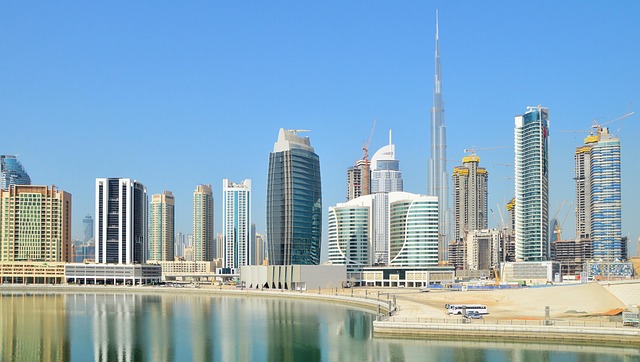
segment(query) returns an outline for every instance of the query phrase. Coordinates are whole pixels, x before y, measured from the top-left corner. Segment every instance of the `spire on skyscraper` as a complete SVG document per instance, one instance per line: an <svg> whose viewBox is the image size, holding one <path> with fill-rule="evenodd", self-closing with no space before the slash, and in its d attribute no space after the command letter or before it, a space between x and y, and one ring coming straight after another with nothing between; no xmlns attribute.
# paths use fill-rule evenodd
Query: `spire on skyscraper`
<svg viewBox="0 0 640 362"><path fill-rule="evenodd" d="M433 105L431 109L430 142L430 152L428 180L428 195L438 196L439 210L438 214L440 241L439 239L440 257L441 262L446 260L447 246L450 232L449 228L449 201L448 203L449 178L446 166L446 127L444 121L444 103L442 99L441 71L439 45L438 13L436 9L435 58L435 69L434 82Z"/></svg>

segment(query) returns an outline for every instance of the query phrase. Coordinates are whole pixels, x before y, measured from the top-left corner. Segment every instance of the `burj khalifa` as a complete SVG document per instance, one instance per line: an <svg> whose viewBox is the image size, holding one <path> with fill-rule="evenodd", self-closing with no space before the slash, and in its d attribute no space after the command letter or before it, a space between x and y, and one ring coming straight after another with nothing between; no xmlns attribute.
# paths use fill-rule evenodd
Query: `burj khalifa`
<svg viewBox="0 0 640 362"><path fill-rule="evenodd" d="M450 226L449 217L450 212L449 207L449 177L446 165L446 127L444 119L444 103L442 97L441 70L439 47L438 20L438 14L436 10L435 57L435 69L433 99L433 106L431 109L430 140L430 153L428 179L428 195L438 197L439 206L438 215L439 237L439 258L440 262L446 261L448 254L447 250Z"/></svg>

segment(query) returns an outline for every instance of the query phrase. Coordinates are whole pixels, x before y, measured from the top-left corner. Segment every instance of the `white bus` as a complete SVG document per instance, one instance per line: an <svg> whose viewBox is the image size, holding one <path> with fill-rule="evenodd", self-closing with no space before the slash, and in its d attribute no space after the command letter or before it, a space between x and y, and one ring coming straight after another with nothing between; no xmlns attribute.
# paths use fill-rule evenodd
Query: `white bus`
<svg viewBox="0 0 640 362"><path fill-rule="evenodd" d="M457 315L461 315L465 313L473 312L477 312L479 314L484 315L489 314L486 305L480 305L476 304L470 305L460 305L446 304L445 307L449 314Z"/></svg>

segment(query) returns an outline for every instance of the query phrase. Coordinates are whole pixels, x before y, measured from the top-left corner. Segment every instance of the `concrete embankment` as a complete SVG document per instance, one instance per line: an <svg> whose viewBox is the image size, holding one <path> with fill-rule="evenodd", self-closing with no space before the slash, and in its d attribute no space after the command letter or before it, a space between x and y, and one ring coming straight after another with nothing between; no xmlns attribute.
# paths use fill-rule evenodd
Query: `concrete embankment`
<svg viewBox="0 0 640 362"><path fill-rule="evenodd" d="M601 344L627 346L640 346L640 328L615 328L542 325L538 326L528 325L507 325L477 324L465 323L461 324L441 323L418 323L383 321L375 321L373 325L374 329L374 335L379 336L416 338L417 337L424 337L448 339L467 339L471 337L475 340L533 341L538 342L571 343Z"/></svg>
<svg viewBox="0 0 640 362"><path fill-rule="evenodd" d="M47 285L1 285L0 293L9 293L13 292L22 293L78 293L85 294L89 293L108 294L127 294L132 293L156 295L160 294L173 295L219 295L243 297L288 298L322 301L329 301L358 307L385 314L389 313L389 301L379 299L345 295L324 291L317 293L311 291L301 292L290 292L278 290L261 290L230 288L226 287L222 288L210 287L193 288L187 287L182 288L168 287L143 287L121 286L93 286L59 285L55 286Z"/></svg>

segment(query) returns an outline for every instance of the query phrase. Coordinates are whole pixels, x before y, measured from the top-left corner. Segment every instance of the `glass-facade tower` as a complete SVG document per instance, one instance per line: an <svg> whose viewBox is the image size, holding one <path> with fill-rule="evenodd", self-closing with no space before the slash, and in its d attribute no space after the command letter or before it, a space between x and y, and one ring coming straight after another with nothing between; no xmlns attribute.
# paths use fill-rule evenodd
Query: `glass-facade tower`
<svg viewBox="0 0 640 362"><path fill-rule="evenodd" d="M10 155L0 155L0 189L6 190L11 185L31 185L31 179L16 156Z"/></svg>
<svg viewBox="0 0 640 362"><path fill-rule="evenodd" d="M548 182L549 178L548 159L548 142L549 128L548 109L540 106L535 107L528 107L526 114L515 117L514 141L515 161L515 196L516 261L542 261L549 259L549 249Z"/></svg>
<svg viewBox="0 0 640 362"><path fill-rule="evenodd" d="M579 148L585 156L576 157L576 169L577 197L582 208L576 214L585 215L582 219L590 224L583 226L585 236L589 235L592 241L593 258L607 260L622 260L627 258L625 241L622 237L621 188L621 168L620 139L610 134L608 128L602 128L598 126L596 134L590 136L585 139L585 146ZM583 180L579 178L578 167L581 160L586 158L588 170ZM588 191L580 192L588 186Z"/></svg>
<svg viewBox="0 0 640 362"><path fill-rule="evenodd" d="M269 265L290 265L294 264L309 265L319 265L321 248L322 206L320 169L319 158L310 144L309 138L297 136L298 131L280 129L278 139L269 158L266 207Z"/></svg>
<svg viewBox="0 0 640 362"><path fill-rule="evenodd" d="M251 264L253 250L252 246L251 201L251 180L245 180L240 183L234 183L227 179L223 179L223 215L222 228L224 248L224 266L227 268L238 268Z"/></svg>

